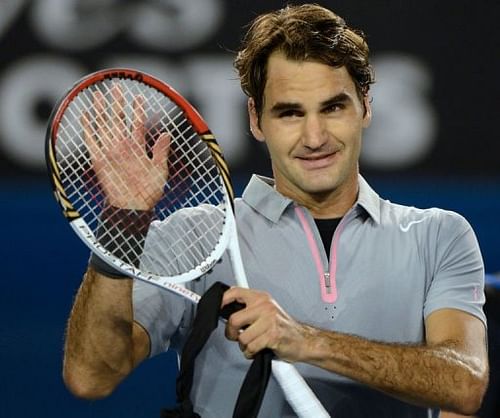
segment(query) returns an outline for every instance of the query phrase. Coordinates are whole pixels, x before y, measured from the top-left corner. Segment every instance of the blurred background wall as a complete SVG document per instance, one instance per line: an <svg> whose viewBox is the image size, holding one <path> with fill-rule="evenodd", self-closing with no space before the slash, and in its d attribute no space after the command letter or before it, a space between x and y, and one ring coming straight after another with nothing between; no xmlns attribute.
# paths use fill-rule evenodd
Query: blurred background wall
<svg viewBox="0 0 500 418"><path fill-rule="evenodd" d="M76 238L52 198L44 162L44 139L48 116L57 100L78 78L94 70L114 66L126 66L144 70L168 82L195 103L222 144L239 192L252 172L269 174L269 161L264 149L250 137L244 101L231 61L243 32L242 28L256 14L282 6L285 2L272 0L0 0L0 217L2 224L1 251L4 269L0 279L0 417L119 417L157 416L160 406L172 404L175 363L172 353L159 357L143 365L108 399L96 402L78 401L65 391L60 375L64 326L89 253ZM381 195L394 201L422 207L437 206L461 212L477 232L488 272L500 271L500 140L498 132L499 115L499 4L495 1L399 1L324 0L316 2L330 7L368 35L378 82L372 88L374 121L366 135L360 170Z"/></svg>

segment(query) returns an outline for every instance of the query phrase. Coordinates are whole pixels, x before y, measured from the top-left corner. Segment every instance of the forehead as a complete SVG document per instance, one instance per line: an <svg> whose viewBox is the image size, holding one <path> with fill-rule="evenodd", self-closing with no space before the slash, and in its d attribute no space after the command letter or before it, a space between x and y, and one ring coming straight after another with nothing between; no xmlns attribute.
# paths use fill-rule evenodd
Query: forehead
<svg viewBox="0 0 500 418"><path fill-rule="evenodd" d="M281 52L275 52L268 58L267 73L267 78L264 93L265 102L288 101L298 102L314 100L318 102L337 94L344 93L354 97L356 93L355 83L345 67L334 67L315 61L296 61L287 59Z"/></svg>

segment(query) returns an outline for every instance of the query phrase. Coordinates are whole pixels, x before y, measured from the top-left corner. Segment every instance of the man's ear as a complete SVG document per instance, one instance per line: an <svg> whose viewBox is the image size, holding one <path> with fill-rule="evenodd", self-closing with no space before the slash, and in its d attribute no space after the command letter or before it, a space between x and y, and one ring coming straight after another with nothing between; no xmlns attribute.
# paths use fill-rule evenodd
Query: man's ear
<svg viewBox="0 0 500 418"><path fill-rule="evenodd" d="M261 142L265 142L265 138L260 128L259 123L259 119L255 105L255 102L253 98L249 98L247 104L250 125L250 129L255 139Z"/></svg>
<svg viewBox="0 0 500 418"><path fill-rule="evenodd" d="M371 124L372 115L371 104L371 99L370 97L367 93L363 98L364 111L363 122L363 127L366 128Z"/></svg>

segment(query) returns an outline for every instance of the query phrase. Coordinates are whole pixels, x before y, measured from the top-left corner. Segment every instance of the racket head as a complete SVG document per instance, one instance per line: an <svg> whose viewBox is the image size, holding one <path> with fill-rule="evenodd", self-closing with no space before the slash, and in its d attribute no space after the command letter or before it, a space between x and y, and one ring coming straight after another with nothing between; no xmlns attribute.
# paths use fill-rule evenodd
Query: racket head
<svg viewBox="0 0 500 418"><path fill-rule="evenodd" d="M95 72L76 82L55 106L48 123L46 138L46 161L54 195L64 215L83 242L101 258L125 274L163 286L193 280L210 270L223 254L235 229L233 213L233 191L228 168L219 145L198 111L172 87L151 75L133 69L113 68ZM134 225L134 229L156 229L156 241L147 239L146 244L138 242L126 245L127 254L120 244L102 218L112 219L111 224L116 226L116 222L126 224L132 217L119 220L124 208L109 206L109 195L104 185L110 182L105 170L97 168L99 160L109 168L109 161L113 161L113 177L120 177L121 171L126 164L121 162L122 154L106 159L111 149L123 149L123 159L130 153L149 167L151 161L169 174L164 178L154 177L154 184L161 184L161 196L150 211L153 215L141 225ZM141 123L139 146L122 141L135 141L133 125L138 119ZM109 129L130 135L117 141L108 139ZM127 182L122 179L116 188L130 193L129 186L139 175ZM168 152L161 158L161 143L167 134L169 138ZM121 237L121 241L135 239L133 235ZM189 221L194 213L197 224ZM121 104L117 113L115 104L118 100ZM141 193L148 194L147 188L142 188Z"/></svg>

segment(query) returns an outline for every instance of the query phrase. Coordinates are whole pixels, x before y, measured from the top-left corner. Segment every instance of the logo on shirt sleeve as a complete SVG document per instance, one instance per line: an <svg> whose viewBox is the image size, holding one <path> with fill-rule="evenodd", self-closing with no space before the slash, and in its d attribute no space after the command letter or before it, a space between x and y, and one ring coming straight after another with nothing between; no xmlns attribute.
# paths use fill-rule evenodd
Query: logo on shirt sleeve
<svg viewBox="0 0 500 418"><path fill-rule="evenodd" d="M426 217L423 218L418 220L411 221L405 225L401 224L400 223L399 227L402 232L408 232L411 227L416 224L418 224L426 220L428 218Z"/></svg>

